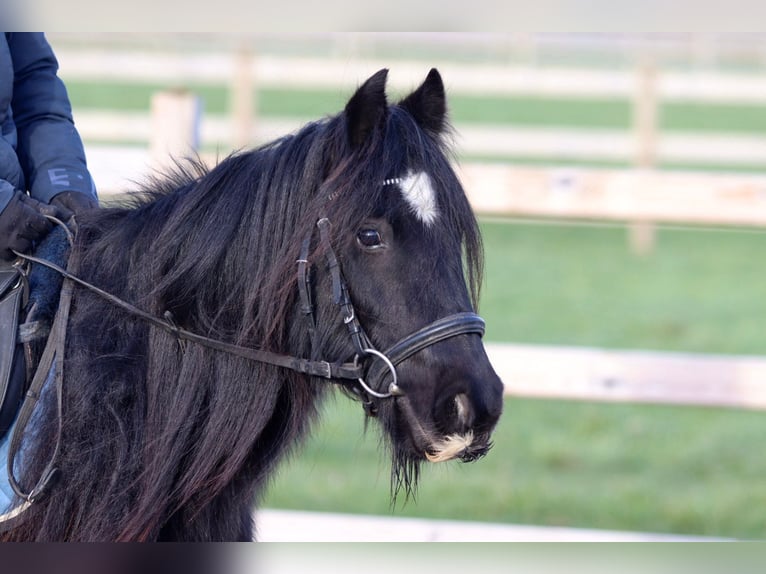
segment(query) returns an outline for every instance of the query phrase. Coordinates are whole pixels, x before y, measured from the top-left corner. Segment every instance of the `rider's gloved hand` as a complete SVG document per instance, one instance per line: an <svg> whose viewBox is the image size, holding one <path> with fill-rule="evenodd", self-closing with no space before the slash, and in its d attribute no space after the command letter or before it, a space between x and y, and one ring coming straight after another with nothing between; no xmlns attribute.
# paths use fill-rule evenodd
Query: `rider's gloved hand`
<svg viewBox="0 0 766 574"><path fill-rule="evenodd" d="M83 193L75 191L65 191L54 196L50 203L54 206L58 208L62 216L61 219L66 222L73 216L83 211L98 207L97 201L93 198Z"/></svg>
<svg viewBox="0 0 766 574"><path fill-rule="evenodd" d="M24 253L30 251L34 243L42 240L51 229L52 225L45 215L60 217L61 215L56 207L39 202L20 191L16 191L10 201L0 215L0 258L11 261L16 257L12 250Z"/></svg>

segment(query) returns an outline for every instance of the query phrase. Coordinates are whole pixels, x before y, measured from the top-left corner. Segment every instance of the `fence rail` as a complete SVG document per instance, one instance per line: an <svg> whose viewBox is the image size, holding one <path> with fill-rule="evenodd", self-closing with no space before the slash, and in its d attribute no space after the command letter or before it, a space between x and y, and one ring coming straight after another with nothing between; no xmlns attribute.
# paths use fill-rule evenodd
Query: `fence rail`
<svg viewBox="0 0 766 574"><path fill-rule="evenodd" d="M619 221L719 225L766 226L766 175L704 174L693 172L665 172L637 169L623 170L565 168L530 168L498 164L467 164L458 169L473 207L478 213L554 218L574 218Z"/></svg>
<svg viewBox="0 0 766 574"><path fill-rule="evenodd" d="M510 156L520 158L547 158L551 160L587 161L596 158L605 161L630 163L635 153L635 139L628 131L611 129L541 128L514 126L488 126L472 124L461 124L456 135L456 146L462 155ZM709 163L750 166L763 162L766 172L766 137L738 134L709 134L677 132L664 136L658 141L655 152L660 159L671 162ZM85 139L93 142L128 140L142 142L150 140L154 129L149 112L76 110L77 127ZM307 122L317 118L299 117L270 117L250 121L251 128L241 139L253 143L262 143L295 130ZM207 147L218 146L229 147L233 134L242 126L226 115L208 114L201 121L201 139Z"/></svg>
<svg viewBox="0 0 766 574"><path fill-rule="evenodd" d="M452 62L391 60L350 58L316 58L258 55L252 54L247 65L259 85L265 87L328 88L346 91L352 89L364 79L381 68L392 68L388 86L395 90L408 90L419 83L430 65L437 66L445 79L449 92L456 93L485 95L520 95L631 99L637 92L642 78L637 70L503 65L464 64ZM241 54L234 52L195 54L165 53L117 50L80 50L65 48L57 51L62 76L69 80L107 80L123 82L168 82L216 85L227 84L235 80ZM746 72L690 70L686 71L667 71L657 70L657 96L667 101L710 102L734 102L766 105L766 77Z"/></svg>
<svg viewBox="0 0 766 574"><path fill-rule="evenodd" d="M707 355L630 350L622 351L593 348L489 343L487 349L490 360L506 386L506 394L513 396L601 401L728 407L733 408L766 409L766 357Z"/></svg>

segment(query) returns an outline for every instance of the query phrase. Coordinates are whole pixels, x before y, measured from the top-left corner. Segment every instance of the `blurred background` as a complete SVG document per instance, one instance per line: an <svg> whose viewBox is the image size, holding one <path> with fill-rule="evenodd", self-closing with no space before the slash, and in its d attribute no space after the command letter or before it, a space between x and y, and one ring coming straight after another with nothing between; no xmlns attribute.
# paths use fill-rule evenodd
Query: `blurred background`
<svg viewBox="0 0 766 574"><path fill-rule="evenodd" d="M765 537L766 465L757 447L766 432L766 265L766 35L655 34L641 35L412 33L264 34L49 34L103 203L114 201L153 171L168 167L168 157L197 151L208 163L290 132L307 121L340 111L355 87L379 68L388 67L391 100L417 86L433 66L444 76L455 137L455 165L483 227L487 270L480 309L488 324L486 340L491 358L507 387L506 409L489 456L471 465L452 463L425 468L417 499L390 505L388 461L373 423L366 432L362 409L341 397L327 405L322 422L299 454L279 471L264 503L264 524L283 524L297 538L318 539L339 524L299 533L296 511L403 517L501 525L533 525L542 540L564 528L749 539Z"/></svg>

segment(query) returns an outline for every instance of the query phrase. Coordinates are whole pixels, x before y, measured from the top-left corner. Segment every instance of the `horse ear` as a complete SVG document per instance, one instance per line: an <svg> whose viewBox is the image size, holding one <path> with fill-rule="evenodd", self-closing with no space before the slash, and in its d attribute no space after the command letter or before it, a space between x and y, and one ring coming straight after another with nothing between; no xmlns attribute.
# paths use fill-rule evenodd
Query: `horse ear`
<svg viewBox="0 0 766 574"><path fill-rule="evenodd" d="M438 135L444 130L446 118L446 98L444 86L442 79L436 68L432 68L421 86L401 101L399 105L410 113L421 127L425 130Z"/></svg>
<svg viewBox="0 0 766 574"><path fill-rule="evenodd" d="M387 102L385 92L385 86L388 73L388 69L381 69L363 83L347 103L345 110L347 117L347 132L352 148L360 147L384 117L387 109Z"/></svg>

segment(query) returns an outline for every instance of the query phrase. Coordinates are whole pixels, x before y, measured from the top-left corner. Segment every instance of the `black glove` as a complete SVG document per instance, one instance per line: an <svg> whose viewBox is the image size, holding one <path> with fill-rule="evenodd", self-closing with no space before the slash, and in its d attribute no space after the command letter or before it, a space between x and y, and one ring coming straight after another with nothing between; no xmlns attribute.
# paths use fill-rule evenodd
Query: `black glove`
<svg viewBox="0 0 766 574"><path fill-rule="evenodd" d="M53 197L50 204L58 208L62 216L62 220L66 222L74 215L86 210L98 207L97 201L93 198L83 193L75 191L67 191L58 194Z"/></svg>
<svg viewBox="0 0 766 574"><path fill-rule="evenodd" d="M61 215L56 207L44 204L17 190L10 201L0 215L0 258L10 262L16 257L12 251L29 252L34 243L42 240L51 229L52 224L44 215L50 215L58 217Z"/></svg>

